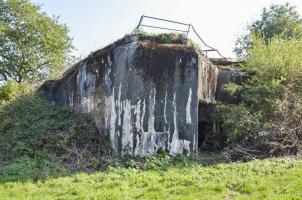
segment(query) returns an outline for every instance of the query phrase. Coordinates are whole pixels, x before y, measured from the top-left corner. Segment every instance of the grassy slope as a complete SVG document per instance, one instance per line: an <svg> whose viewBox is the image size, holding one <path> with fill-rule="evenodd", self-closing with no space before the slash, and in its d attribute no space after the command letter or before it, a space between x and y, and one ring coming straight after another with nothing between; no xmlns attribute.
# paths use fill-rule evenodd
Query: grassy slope
<svg viewBox="0 0 302 200"><path fill-rule="evenodd" d="M0 196L2 200L7 199L302 199L302 160L290 160L280 159L273 161L256 161L243 163L204 165L195 163L180 167L169 167L165 169L157 169L145 171L128 168L112 168L107 171L88 175L82 173L67 177L63 177L34 182L30 181L26 182L8 182L0 184Z"/></svg>

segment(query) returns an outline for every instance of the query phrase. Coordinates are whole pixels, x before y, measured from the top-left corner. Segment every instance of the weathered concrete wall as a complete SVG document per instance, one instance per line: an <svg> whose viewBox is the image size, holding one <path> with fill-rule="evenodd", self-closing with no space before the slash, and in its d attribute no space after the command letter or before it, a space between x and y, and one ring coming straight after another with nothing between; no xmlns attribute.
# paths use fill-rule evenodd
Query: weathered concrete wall
<svg viewBox="0 0 302 200"><path fill-rule="evenodd" d="M211 63L206 56L199 56L199 69L198 73L199 83L199 99L200 103L211 104L215 103L215 96L217 84L218 72L218 68Z"/></svg>
<svg viewBox="0 0 302 200"><path fill-rule="evenodd" d="M112 146L118 155L132 155L147 156L155 154L159 149L167 150L171 154L189 154L197 151L198 133L198 102L202 100L206 102L214 101L216 83L217 69L192 48L186 45L180 44L182 40L169 44L154 43L147 38L142 39L135 35L126 37L119 41L93 54L79 63L64 75L61 80L47 82L41 86L40 91L44 97L58 104L71 106L81 112L90 113L94 118L101 132L107 134L110 138Z"/></svg>

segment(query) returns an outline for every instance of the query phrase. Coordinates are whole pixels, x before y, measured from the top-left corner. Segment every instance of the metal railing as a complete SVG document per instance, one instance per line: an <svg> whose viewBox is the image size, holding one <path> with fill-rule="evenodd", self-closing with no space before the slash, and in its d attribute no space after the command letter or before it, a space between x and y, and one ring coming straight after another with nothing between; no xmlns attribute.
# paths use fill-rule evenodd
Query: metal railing
<svg viewBox="0 0 302 200"><path fill-rule="evenodd" d="M134 30L135 32L135 30L139 30L140 27L146 27L159 29L175 31L179 32L186 33L186 36L188 36L190 28L191 25L189 24L184 23L180 22L178 22L170 20L159 18L143 15L142 15L140 19L139 23ZM187 26L187 28L186 30L176 29L171 29L171 28L155 26L142 24L145 17L146 18L147 18L155 20L168 22L170 23L182 25Z"/></svg>
<svg viewBox="0 0 302 200"><path fill-rule="evenodd" d="M170 20L154 17L143 15L142 15L138 24L134 30L132 31L134 32L140 29L140 27L145 27L159 29L165 30L174 31L180 32L186 35L186 37L187 39L190 32L191 28L193 32L203 44L203 45L207 47L209 49L201 50L207 53L208 52L217 52L217 53L220 57L225 58L217 49L210 46L205 43L205 42L197 32L192 24L189 24L181 22ZM143 24L144 18L148 18L154 20L168 22L174 24L182 25L188 27L185 29L176 29L158 26L149 25Z"/></svg>

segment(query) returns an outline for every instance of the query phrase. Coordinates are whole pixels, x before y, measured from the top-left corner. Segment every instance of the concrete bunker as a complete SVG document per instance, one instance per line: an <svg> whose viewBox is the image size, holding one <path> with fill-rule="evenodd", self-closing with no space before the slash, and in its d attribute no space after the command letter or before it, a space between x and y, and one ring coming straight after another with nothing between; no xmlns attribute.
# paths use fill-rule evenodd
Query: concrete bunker
<svg viewBox="0 0 302 200"><path fill-rule="evenodd" d="M94 119L101 133L107 135L117 155L148 156L156 154L160 150L168 151L171 155L182 154L191 154L197 152L198 147L206 147L209 143L209 139L215 127L210 120L210 113L215 110L215 98L217 83L218 70L204 54L187 44L187 39L181 35L169 35L169 40L161 40L161 35L149 36L137 34L129 35L106 47L93 53L69 70L58 80L45 82L39 89L42 96L58 105L70 106L80 112L89 113Z"/></svg>

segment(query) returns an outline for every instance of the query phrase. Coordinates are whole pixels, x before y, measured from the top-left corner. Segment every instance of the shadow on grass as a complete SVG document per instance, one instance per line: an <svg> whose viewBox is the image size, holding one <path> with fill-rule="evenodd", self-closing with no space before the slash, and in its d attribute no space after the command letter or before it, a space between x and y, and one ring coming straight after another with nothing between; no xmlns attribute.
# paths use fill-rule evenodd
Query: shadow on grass
<svg viewBox="0 0 302 200"><path fill-rule="evenodd" d="M7 165L0 165L0 184L11 182L26 182L30 181L34 182L39 181L43 181L49 179L61 177L71 176L79 172L89 173L102 172L106 173L108 168L114 168L135 169L143 171L147 171L152 170L165 172L173 168L186 168L194 166L200 166L205 167L214 166L221 163L226 163L220 152L201 151L197 155L189 156L183 156L181 155L173 157L165 153L161 153L158 155L146 158L138 158L126 157L122 158L112 157L102 161L104 162L102 168L100 165L94 169L78 169L80 170L69 169L52 161L43 159L32 159L28 157L22 157Z"/></svg>

